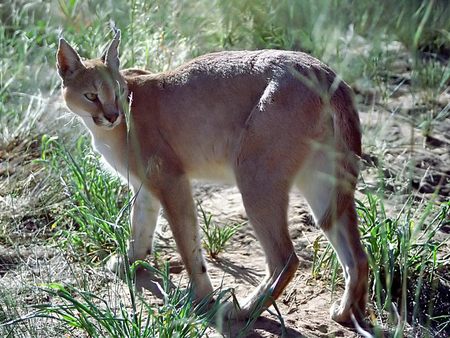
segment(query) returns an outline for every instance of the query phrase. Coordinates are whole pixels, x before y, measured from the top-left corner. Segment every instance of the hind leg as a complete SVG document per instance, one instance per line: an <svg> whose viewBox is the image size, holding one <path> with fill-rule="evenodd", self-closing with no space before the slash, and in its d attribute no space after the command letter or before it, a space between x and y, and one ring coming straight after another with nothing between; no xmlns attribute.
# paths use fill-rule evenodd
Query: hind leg
<svg viewBox="0 0 450 338"><path fill-rule="evenodd" d="M257 315L270 306L280 295L294 276L299 264L288 230L287 213L289 188L285 182L271 178L267 174L250 176L237 174L238 185L242 195L244 205L248 216L266 256L266 275L259 285L240 305L240 309L233 308L228 311L228 317L242 319L250 316L254 313Z"/></svg>
<svg viewBox="0 0 450 338"><path fill-rule="evenodd" d="M330 312L332 319L341 323L352 324L351 315L353 314L359 322L364 316L367 299L368 275L368 264L367 257L361 243L357 222L357 216L354 204L354 192L351 184L338 184L332 170L327 170L334 161L323 154L318 154L303 170L299 176L298 186L309 205L316 221L322 229L336 252L339 261L343 269L345 280L345 289L343 297L339 303L334 304ZM331 206L335 216L330 223L325 224L321 223L326 213L330 210ZM345 198L337 198L338 192Z"/></svg>
<svg viewBox="0 0 450 338"><path fill-rule="evenodd" d="M330 313L333 320L343 323L351 323L351 314L354 314L356 320L361 321L364 316L367 301L368 275L368 264L367 257L362 247L357 226L357 217L355 208L352 202L335 223L328 229L324 230L325 234L334 248L344 271L345 281L345 290L341 301L334 304Z"/></svg>

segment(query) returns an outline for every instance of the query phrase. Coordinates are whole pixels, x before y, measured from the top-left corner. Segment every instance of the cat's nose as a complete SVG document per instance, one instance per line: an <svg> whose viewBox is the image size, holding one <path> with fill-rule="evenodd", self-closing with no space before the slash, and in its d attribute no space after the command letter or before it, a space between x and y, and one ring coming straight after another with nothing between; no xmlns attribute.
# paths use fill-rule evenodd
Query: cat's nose
<svg viewBox="0 0 450 338"><path fill-rule="evenodd" d="M114 123L117 119L119 117L119 113L118 112L114 112L114 113L105 114L105 117L109 122Z"/></svg>

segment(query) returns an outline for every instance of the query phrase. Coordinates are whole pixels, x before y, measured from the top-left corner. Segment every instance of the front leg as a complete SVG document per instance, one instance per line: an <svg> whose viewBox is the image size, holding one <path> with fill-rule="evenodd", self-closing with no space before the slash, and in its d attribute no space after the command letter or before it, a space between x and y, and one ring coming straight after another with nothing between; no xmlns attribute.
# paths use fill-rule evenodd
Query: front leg
<svg viewBox="0 0 450 338"><path fill-rule="evenodd" d="M128 242L127 254L130 264L138 260L143 260L149 254L151 254L152 249L154 232L156 227L158 215L159 215L160 203L144 185L139 188L135 189L134 200L132 207L131 218L131 236ZM114 255L109 261L107 266L110 271L121 274L123 271L123 259L121 255Z"/></svg>
<svg viewBox="0 0 450 338"><path fill-rule="evenodd" d="M147 255L152 253L153 239L160 208L160 203L152 194L152 193L143 186L135 192L135 201L132 208L131 219L131 237L128 244L128 249L127 251L130 262L133 262L137 260L143 260Z"/></svg>
<svg viewBox="0 0 450 338"><path fill-rule="evenodd" d="M184 175L165 177L159 188L159 197L170 225L177 247L187 271L197 300L201 299L209 295L213 292L212 284L208 275L202 252L201 241L194 202L192 196L190 183Z"/></svg>

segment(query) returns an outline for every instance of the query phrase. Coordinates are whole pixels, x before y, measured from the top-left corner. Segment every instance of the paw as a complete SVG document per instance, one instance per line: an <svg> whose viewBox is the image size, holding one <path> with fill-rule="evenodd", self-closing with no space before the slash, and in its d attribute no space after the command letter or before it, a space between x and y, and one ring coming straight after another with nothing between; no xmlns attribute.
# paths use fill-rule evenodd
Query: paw
<svg viewBox="0 0 450 338"><path fill-rule="evenodd" d="M256 318L260 316L272 303L272 301L267 301L267 298L261 296L252 296L244 299L242 303L237 304L236 301L230 302L224 305L223 309L224 317L231 320L246 320L250 318Z"/></svg>
<svg viewBox="0 0 450 338"><path fill-rule="evenodd" d="M228 320L237 320L241 321L246 320L250 318L251 312L248 308L244 307L240 307L236 304L234 302L230 302L225 304L221 310L222 313L224 318Z"/></svg>
<svg viewBox="0 0 450 338"><path fill-rule="evenodd" d="M347 325L352 324L351 314L352 315L351 307L345 307L347 308L342 307L339 301L336 301L332 306L330 310L330 313L331 319L341 324Z"/></svg>
<svg viewBox="0 0 450 338"><path fill-rule="evenodd" d="M124 279L125 275L125 263L123 255L115 254L107 261L106 266L106 267L109 271L113 273L121 279Z"/></svg>
<svg viewBox="0 0 450 338"><path fill-rule="evenodd" d="M190 275L190 283L191 281L193 299L198 303L202 302L205 299L209 299L213 296L214 290L208 274L205 271L205 273Z"/></svg>

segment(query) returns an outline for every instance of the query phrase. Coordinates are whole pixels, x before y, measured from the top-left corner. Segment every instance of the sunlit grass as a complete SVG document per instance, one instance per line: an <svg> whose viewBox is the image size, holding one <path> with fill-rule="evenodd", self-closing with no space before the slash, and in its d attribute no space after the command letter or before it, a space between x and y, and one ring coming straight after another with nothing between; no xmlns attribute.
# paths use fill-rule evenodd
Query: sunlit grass
<svg viewBox="0 0 450 338"><path fill-rule="evenodd" d="M57 172L60 176L60 183L70 201L64 214L51 225L56 232L55 238L59 245L77 248L82 252L81 257L86 256L93 261L102 260L112 255L115 251L129 236L128 216L132 201L130 199L129 193L116 174L106 172L103 168L98 154L94 153L88 140L83 137L79 139L72 153L55 138L44 136L42 142L42 160L48 167L50 172ZM61 168L66 168L62 173Z"/></svg>
<svg viewBox="0 0 450 338"><path fill-rule="evenodd" d="M407 320L416 325L429 326L432 321L434 326L450 327L450 317L439 308L433 309L433 300L444 286L439 284L442 277L450 268L450 255L448 251L449 239L442 241L436 237L437 233L448 221L450 214L450 202L436 206L432 203L424 201L423 205L419 208L408 199L398 214L388 216L383 200L369 193L364 201L357 201L357 208L360 220L360 229L362 240L368 254L370 270L370 294L376 313L377 325L384 327L403 325ZM329 244L326 248L315 260L313 270L313 276L328 276L334 287L340 280L341 273L337 258ZM388 313L388 323L383 321Z"/></svg>
<svg viewBox="0 0 450 338"><path fill-rule="evenodd" d="M203 245L206 250L207 254L213 259L217 259L220 253L225 250L225 248L230 239L232 238L242 225L243 224L225 225L219 225L215 223L211 214L206 213L206 212L199 203L200 216L201 215L200 221L201 225L200 226L203 232Z"/></svg>

